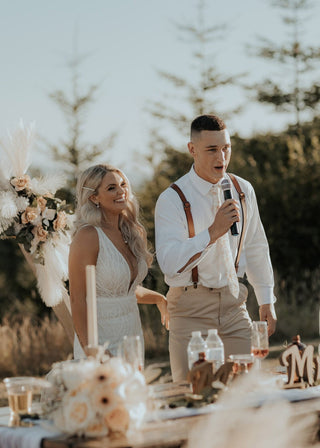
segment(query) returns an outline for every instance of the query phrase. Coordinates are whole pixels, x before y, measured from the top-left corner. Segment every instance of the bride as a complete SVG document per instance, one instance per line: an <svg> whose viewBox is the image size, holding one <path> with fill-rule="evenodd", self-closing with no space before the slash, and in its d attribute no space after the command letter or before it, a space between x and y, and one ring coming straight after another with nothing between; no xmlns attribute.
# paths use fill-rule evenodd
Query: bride
<svg viewBox="0 0 320 448"><path fill-rule="evenodd" d="M85 271L86 265L96 265L96 279L98 330L99 345L109 341L108 349L112 354L116 354L118 345L124 336L140 335L143 341L141 323L137 303L146 304L157 304L161 314L162 323L168 328L169 321L166 298L162 295L139 285L147 274L153 256L148 252L146 232L138 219L138 205L125 175L118 169L109 165L100 164L90 167L80 175L77 185L77 203L75 225L75 233L71 244L69 258L69 282L72 316L76 334L74 344L74 358L84 357L83 349L87 344L87 321Z"/></svg>

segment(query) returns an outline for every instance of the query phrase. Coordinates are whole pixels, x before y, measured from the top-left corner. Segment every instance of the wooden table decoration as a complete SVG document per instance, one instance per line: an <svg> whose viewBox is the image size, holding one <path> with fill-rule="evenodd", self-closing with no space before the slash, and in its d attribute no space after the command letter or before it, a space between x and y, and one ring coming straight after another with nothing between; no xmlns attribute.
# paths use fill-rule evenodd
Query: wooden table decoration
<svg viewBox="0 0 320 448"><path fill-rule="evenodd" d="M212 383L221 383L226 386L230 379L232 372L233 362L227 362L220 367L214 374L213 371L213 366L211 362L205 361L200 364L195 364L188 374L188 380L192 385L192 389L194 394L201 394L203 390L208 388L212 386Z"/></svg>
<svg viewBox="0 0 320 448"><path fill-rule="evenodd" d="M320 378L320 356L314 356L314 347L311 345L306 346L301 343L299 334L293 340L294 342L280 355L280 364L287 368L288 381L284 386L284 388L305 388L319 384Z"/></svg>

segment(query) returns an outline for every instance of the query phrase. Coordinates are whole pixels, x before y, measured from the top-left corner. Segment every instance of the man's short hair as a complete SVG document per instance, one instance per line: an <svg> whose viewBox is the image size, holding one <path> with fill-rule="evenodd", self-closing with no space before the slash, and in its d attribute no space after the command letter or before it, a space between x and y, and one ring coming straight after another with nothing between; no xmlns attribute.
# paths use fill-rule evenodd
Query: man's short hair
<svg viewBox="0 0 320 448"><path fill-rule="evenodd" d="M192 121L191 126L191 141L193 137L194 136L204 130L213 131L219 131L227 128L226 127L226 126L222 119L221 120L218 116L212 115L207 115L202 115L197 117Z"/></svg>

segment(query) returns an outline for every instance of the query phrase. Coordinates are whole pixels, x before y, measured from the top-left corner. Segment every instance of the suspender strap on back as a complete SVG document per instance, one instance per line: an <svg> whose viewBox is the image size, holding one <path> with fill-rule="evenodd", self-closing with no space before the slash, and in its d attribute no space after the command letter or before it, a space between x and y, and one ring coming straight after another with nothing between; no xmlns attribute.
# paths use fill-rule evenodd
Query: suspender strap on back
<svg viewBox="0 0 320 448"><path fill-rule="evenodd" d="M183 203L184 209L186 216L188 228L189 236L191 238L195 236L195 232L193 219L191 211L191 207L184 194L180 188L175 184L173 183L171 186L178 194L180 198ZM194 288L197 288L198 278L198 269L196 265L192 270L192 280Z"/></svg>

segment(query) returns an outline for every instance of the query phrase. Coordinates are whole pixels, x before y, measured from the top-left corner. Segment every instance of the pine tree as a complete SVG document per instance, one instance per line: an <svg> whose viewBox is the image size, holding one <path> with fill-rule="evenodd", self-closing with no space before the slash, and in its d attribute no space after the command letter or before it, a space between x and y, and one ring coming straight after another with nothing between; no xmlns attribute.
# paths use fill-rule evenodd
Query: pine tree
<svg viewBox="0 0 320 448"><path fill-rule="evenodd" d="M294 117L291 122L296 128L298 135L300 134L302 118L307 116L304 111L308 110L311 114L311 118L316 115L320 102L320 84L317 82L312 83L309 76L314 72L315 68L319 68L320 56L320 48L318 47L304 45L303 40L303 35L308 22L307 17L313 2L310 0L271 0L271 3L283 13L282 20L288 31L288 41L281 45L265 38L260 38L262 44L254 50L255 55L261 58L269 60L280 66L279 75L282 79L276 80L268 78L254 86L257 91L256 99L260 102L273 105L276 110L280 112L290 112Z"/></svg>
<svg viewBox="0 0 320 448"><path fill-rule="evenodd" d="M242 75L238 74L233 76L225 75L219 71L214 63L214 56L211 51L213 47L218 45L225 34L227 25L223 24L211 26L206 26L206 0L198 0L195 18L188 24L175 23L175 26L179 39L191 49L189 75L183 76L163 71L158 72L160 78L166 80L168 84L168 90L163 94L163 99L153 103L148 109L152 116L160 125L153 129L151 147L160 145L164 148L168 139L167 131L164 138L159 128L164 125L174 131L179 140L186 144L186 133L193 118L204 113L214 113L226 119L240 110L239 106L233 110L225 111L218 101L218 93L221 93L221 89L228 85L235 85ZM177 108L175 104L176 98L178 99ZM171 145L177 147L177 144L172 142Z"/></svg>
<svg viewBox="0 0 320 448"><path fill-rule="evenodd" d="M64 116L67 126L67 137L58 144L49 144L55 160L59 162L63 162L63 168L68 176L68 185L64 192L64 196L69 196L68 193L73 193L79 173L90 163L92 164L106 151L111 149L114 143L116 137L116 133L112 133L101 142L94 144L82 142L84 123L88 113L88 109L95 100L95 95L100 87L98 83L89 86L85 89L81 90L79 85L80 77L80 68L86 56L77 54L74 50L74 56L69 60L68 64L71 74L71 96L65 90L57 90L52 92L49 96L57 105Z"/></svg>

